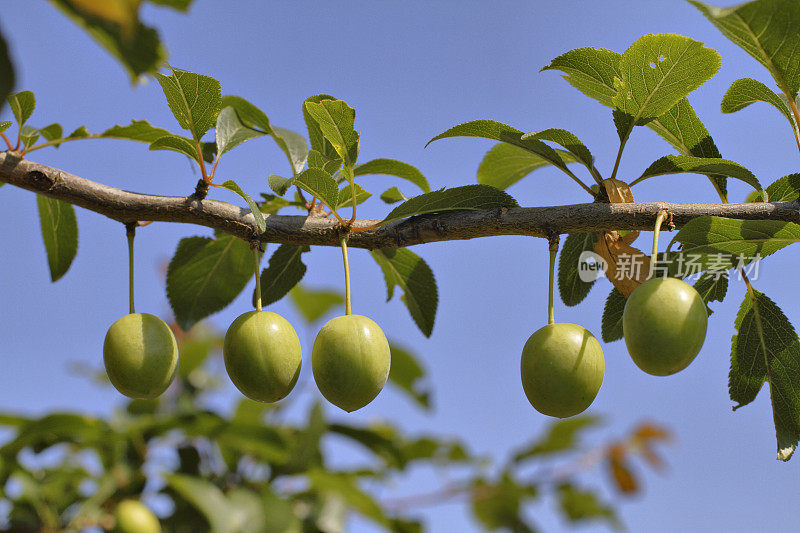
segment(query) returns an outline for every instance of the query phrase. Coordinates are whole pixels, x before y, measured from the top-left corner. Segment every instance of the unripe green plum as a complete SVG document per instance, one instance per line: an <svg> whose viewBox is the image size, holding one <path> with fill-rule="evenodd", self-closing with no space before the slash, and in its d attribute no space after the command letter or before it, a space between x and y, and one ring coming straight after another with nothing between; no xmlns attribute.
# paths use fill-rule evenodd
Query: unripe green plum
<svg viewBox="0 0 800 533"><path fill-rule="evenodd" d="M707 314L706 307L699 293L690 285L679 279L669 277L650 279L635 289L626 302L623 314L623 332L628 351L636 365L646 373L659 376L671 375L687 367L694 359L702 347L705 337L707 325Z"/></svg>
<svg viewBox="0 0 800 533"><path fill-rule="evenodd" d="M369 318L359 315L346 315L331 319L322 327L315 340L312 352L312 366L314 377L320 391L328 401L346 411L351 412L363 407L372 401L382 389L387 380L391 362L391 356L388 341L379 326Z"/></svg>
<svg viewBox="0 0 800 533"><path fill-rule="evenodd" d="M546 325L531 335L523 348L521 362L521 375L523 388L530 403L539 413L560 418L564 418L579 414L589 407L598 393L604 379L604 356L599 343L589 331L578 325L570 323L556 323Z"/></svg>
<svg viewBox="0 0 800 533"><path fill-rule="evenodd" d="M178 346L174 335L168 325L157 316L143 313L132 313L122 317L112 324L106 335L103 348L104 362L109 379L116 389L124 395L138 399L149 399L157 397L167 389L174 377L178 362Z"/></svg>
<svg viewBox="0 0 800 533"><path fill-rule="evenodd" d="M160 523L155 515L144 505L138 501L134 500L123 500L117 506L115 510L115 522L114 531L117 533L159 533L162 531Z"/></svg>
<svg viewBox="0 0 800 533"><path fill-rule="evenodd" d="M250 311L239 316L230 326L225 336L223 348L225 365L229 376L241 393L253 400L264 402L276 402L289 394L298 380L302 359L301 345L297 334L291 324L277 313L266 311Z"/></svg>

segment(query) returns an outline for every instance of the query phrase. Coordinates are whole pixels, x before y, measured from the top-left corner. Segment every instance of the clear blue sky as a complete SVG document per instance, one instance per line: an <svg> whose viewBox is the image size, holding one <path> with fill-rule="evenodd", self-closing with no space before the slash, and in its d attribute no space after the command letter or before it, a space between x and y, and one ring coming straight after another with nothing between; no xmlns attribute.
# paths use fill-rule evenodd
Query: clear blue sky
<svg viewBox="0 0 800 533"><path fill-rule="evenodd" d="M559 126L575 132L596 155L598 168L608 175L619 142L608 110L574 90L554 72L538 72L551 58L576 47L595 46L622 51L643 33L675 32L698 39L723 54L721 72L689 97L724 155L750 167L764 184L797 170L798 154L785 120L762 103L735 115L721 115L718 102L733 80L749 76L774 85L759 64L724 38L691 5L675 0L591 2L585 0L494 2L220 2L197 0L188 16L148 6L142 16L160 29L174 66L217 77L225 93L243 95L266 111L274 124L304 132L300 106L305 97L325 91L354 105L362 137L361 160L389 156L418 166L434 188L471 183L490 141L452 138L423 148L429 138L458 122L480 118L496 119L527 131ZM330 417L369 421L386 418L415 433L428 431L461 437L476 452L500 458L541 431L549 421L530 407L519 383L519 357L524 341L546 321L546 243L536 238L497 238L416 246L437 275L441 302L432 338L424 339L397 298L386 305L382 273L365 252L353 250L354 312L373 317L392 338L414 349L422 357L435 391L435 413L426 415L389 389L365 409L349 416L329 408ZM619 506L631 531L776 531L800 520L796 499L799 458L785 465L776 461L774 430L767 389L753 404L733 413L726 389L733 321L745 288L733 282L725 306L715 305L703 351L688 369L667 379L644 375L633 365L622 342L605 345L606 380L590 412L603 415L608 423L594 438L621 434L642 418L669 425L678 439L666 452L669 468L663 475L647 474L644 495ZM79 210L80 246L73 268L59 283L50 284L33 194L9 186L0 189L0 227L4 227L0 271L0 409L36 413L65 409L107 414L122 398L113 390L94 387L68 369L74 360L100 367L102 339L109 324L127 311L125 239L122 226L96 214ZM157 83L132 88L120 66L46 1L4 2L1 24L18 67L18 88L35 90L38 102L33 124L62 123L67 131L84 123L93 132L137 118L178 131ZM33 159L134 192L187 195L197 180L186 160L171 152L150 152L136 143L88 141L36 153ZM155 223L137 237L137 310L168 315L162 270L181 237L211 233L203 228ZM249 192L265 191L267 174L288 172L279 151L264 141L253 141L230 154L218 170L221 177L234 177ZM508 190L524 206L582 203L584 193L561 173L546 168ZM784 285L796 272L799 250L792 247L764 263L756 286L776 301L796 324L800 324L797 285ZM716 194L704 176L689 175L650 179L634 190L638 201L715 202ZM621 178L633 177L671 148L650 130L638 128L623 157ZM603 281L578 308L556 307L556 320L581 323L599 337L602 308L610 286ZM308 285L341 288L341 261L337 249L316 249L308 257ZM432 532L476 531L467 507L451 504L422 510ZM221 330L249 306L249 288L232 306L210 318ZM548 501L530 511L540 525L551 531L564 527ZM398 487L401 493L434 488L435 477L416 471ZM368 177L363 185L379 194L388 178ZM746 185L730 182L731 202L745 198ZM281 302L274 309L300 325L291 307ZM376 199L363 215L378 216L386 208ZM315 331L299 332L307 355ZM588 478L597 487L608 487L599 471ZM368 522L356 522L353 531L372 531ZM305 365L301 379L311 384L310 364ZM311 402L316 393L311 385L303 392ZM649 233L638 244L648 250Z"/></svg>

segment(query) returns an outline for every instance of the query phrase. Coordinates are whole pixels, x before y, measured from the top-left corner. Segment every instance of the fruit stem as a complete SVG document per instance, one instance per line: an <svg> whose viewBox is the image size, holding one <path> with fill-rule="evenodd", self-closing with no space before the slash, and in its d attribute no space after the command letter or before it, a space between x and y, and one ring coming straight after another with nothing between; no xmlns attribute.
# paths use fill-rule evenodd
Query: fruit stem
<svg viewBox="0 0 800 533"><path fill-rule="evenodd" d="M655 222L653 240L652 254L650 260L650 268L648 278L649 279L653 277L658 256L658 244L660 229L663 222L669 214L666 210L661 210L658 214Z"/></svg>
<svg viewBox="0 0 800 533"><path fill-rule="evenodd" d="M134 297L134 257L133 246L135 234L136 223L126 223L126 233L128 244L129 272L129 314L135 314Z"/></svg>
<svg viewBox="0 0 800 533"><path fill-rule="evenodd" d="M259 272L260 254L258 245L253 247L254 259L254 272L256 284L255 301L255 306L257 311L262 311L262 303L261 286Z"/></svg>
<svg viewBox="0 0 800 533"><path fill-rule="evenodd" d="M548 295L548 324L555 324L554 313L554 274L556 257L558 249L558 244L559 240L557 235L549 239L550 246L549 247L550 261Z"/></svg>
<svg viewBox="0 0 800 533"><path fill-rule="evenodd" d="M348 236L344 235L340 240L341 249L342 249L344 269L345 279L345 293L346 315L352 315L351 302L351 293L350 278L348 257L346 241Z"/></svg>

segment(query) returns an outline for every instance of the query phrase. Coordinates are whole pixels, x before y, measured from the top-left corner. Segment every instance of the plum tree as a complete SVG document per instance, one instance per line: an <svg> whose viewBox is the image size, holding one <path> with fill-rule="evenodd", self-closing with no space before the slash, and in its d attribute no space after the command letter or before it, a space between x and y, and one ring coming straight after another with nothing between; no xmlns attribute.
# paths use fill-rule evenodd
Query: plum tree
<svg viewBox="0 0 800 533"><path fill-rule="evenodd" d="M206 522L234 523L246 507L265 522L275 507L287 521L275 530L316 531L345 502L389 531L417 529L363 494L358 482L419 460L463 461L467 453L424 437L414 441L399 436L396 428L355 426L325 419L322 408L312 407L305 427L264 422L284 405L253 405L241 397L233 413L219 414L194 396L207 385L189 370L167 391L179 365L194 367L190 348L179 356L177 337L185 341L196 323L229 306L245 288L252 272L249 253L255 249L256 307L234 320L221 344L225 366L233 383L248 399L274 403L287 398L297 382L302 359L299 337L288 320L261 308L261 284L265 284L265 306L297 293L306 270L302 255L320 246L341 246L344 258L346 315L329 320L318 333L311 352L313 377L324 399L348 412L367 406L390 380L422 406L428 399L417 387L422 372L414 357L394 348L373 319L352 314L347 246L369 250L384 275L389 300L398 286L410 315L425 336L431 335L440 295L431 268L408 246L504 234L543 238L551 241L548 322L525 342L519 367L524 394L537 411L557 418L572 417L589 408L604 382L604 352L595 336L581 325L555 322L553 312L554 269L558 236L568 235L560 256L559 289L566 305L580 304L595 282L581 279L581 255L590 251L607 266L606 275L614 287L602 316L602 339L608 343L623 338L635 363L647 373L666 376L685 368L700 352L708 325L708 303L726 298L728 277L713 278L718 270L741 273L746 292L734 325L729 382L731 399L741 406L752 402L765 382L769 384L780 460L789 460L800 437L800 399L794 377L800 374L800 339L780 307L752 286L743 269L749 261L800 241L797 211L798 175L784 176L765 189L748 168L723 157L686 97L719 70L720 55L694 39L674 34L647 34L622 53L585 47L563 53L541 70L560 70L570 85L609 108L620 145L609 174L577 135L560 128L525 131L493 120L474 120L457 125L432 138L473 137L496 141L478 168L478 184L433 190L417 168L393 159L358 160L361 144L353 107L337 97L319 93L302 101L307 136L274 126L265 112L240 96L222 93L221 83L212 77L171 67L159 72L164 53L152 32L138 21L139 1L112 13L75 0L53 0L126 64L132 75L153 74L180 128L179 134L136 120L95 133L80 125L67 135L59 123L37 128L28 124L36 103L32 91L13 92L9 54L0 38L0 102L8 102L13 121L0 121L0 137L7 147L0 155L0 181L35 192L52 280L66 273L78 248L74 205L100 213L128 227L130 249L130 312L109 327L102 352L109 380L122 393L138 400L125 405L125 429L116 433L102 420L64 416L33 420L8 415L0 423L19 430L19 443L0 449L0 481L16 474L27 492L14 503L10 521L49 530L74 528L77 515L91 526L105 527L116 502L145 491L147 445L179 437L177 475L167 475L156 491L176 502L170 525L193 524L199 510ZM137 194L97 183L31 160L36 151L84 139L129 140L188 157L195 173L176 197ZM736 81L722 100L723 112L734 112L758 100L774 105L788 119L798 145L800 68L790 52L800 46L800 37L770 24L735 33L735 41L770 69L780 93L750 78ZM152 223L190 223L215 230L214 236L184 237L168 264L165 290L177 325L170 326L154 315L134 312L132 229ZM97 490L84 507L58 501L56 514L39 511L52 494L35 495L21 450L41 451L55 443L84 444L103 458L104 475L91 478ZM544 484L516 478L511 468L499 479L472 478L447 494L469 494L476 516L487 528L526 528L521 505ZM259 138L274 141L290 165L284 176L257 169L266 179L255 197L217 174L221 157L244 142ZM704 174L719 197L720 204L636 204L631 188L645 179L680 173ZM505 189L540 167L559 169L587 195L581 205L523 208ZM800 23L800 5L789 0L759 0L724 11L689 0L728 36L733 25L779 20ZM663 263L675 268L691 253L704 274L692 289L685 272L654 280L625 270L626 261L658 263L657 227L669 215L680 251L662 253ZM638 127L649 127L679 153L660 157L626 184L619 163L628 140ZM386 470L332 471L322 462L322 435L349 438L385 462ZM362 185L362 176L378 174L404 180L379 195L389 207L379 220L358 220L357 208L372 195ZM557 482L563 509L603 510L567 483ZM727 181L735 178L754 189L745 204L728 204ZM654 247L650 258L633 246L640 231L654 228ZM627 473L619 447L605 456L612 471ZM259 276L260 246L280 244ZM244 208L211 197L222 189L238 194ZM515 456L514 465L540 452L533 445ZM191 1L152 2L183 10ZM304 476L296 491L293 476ZM117 439L106 444L104 431Z"/></svg>

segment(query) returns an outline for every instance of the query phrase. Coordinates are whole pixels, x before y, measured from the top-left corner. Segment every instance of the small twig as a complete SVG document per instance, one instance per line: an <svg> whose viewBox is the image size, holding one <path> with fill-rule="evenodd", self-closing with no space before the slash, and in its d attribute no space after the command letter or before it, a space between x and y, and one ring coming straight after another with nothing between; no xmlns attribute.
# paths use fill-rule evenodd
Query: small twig
<svg viewBox="0 0 800 533"><path fill-rule="evenodd" d="M798 148L800 151L800 111L799 111L795 101L790 95L786 95L789 102L795 122L793 129L793 131Z"/></svg>
<svg viewBox="0 0 800 533"><path fill-rule="evenodd" d="M208 175L205 166L205 161L203 157L202 150L201 146L199 141L196 141L195 145L202 177L203 181L210 184L211 180ZM218 160L218 157L214 160Z"/></svg>
<svg viewBox="0 0 800 533"><path fill-rule="evenodd" d="M5 141L9 150L13 150L12 144L11 142L4 132L2 133L0 133L0 135Z"/></svg>

